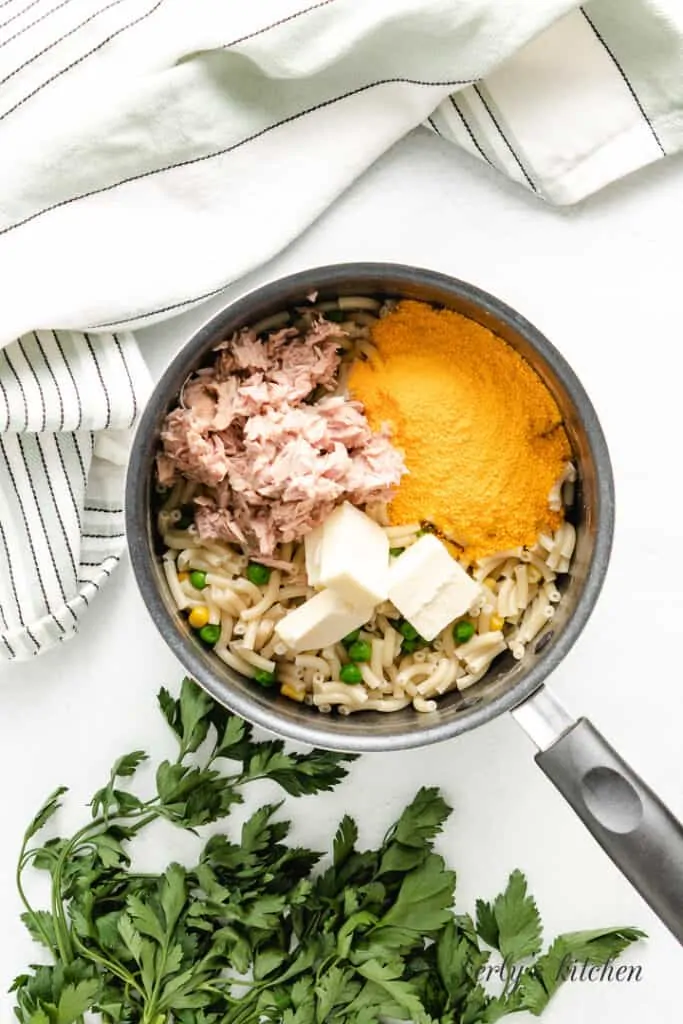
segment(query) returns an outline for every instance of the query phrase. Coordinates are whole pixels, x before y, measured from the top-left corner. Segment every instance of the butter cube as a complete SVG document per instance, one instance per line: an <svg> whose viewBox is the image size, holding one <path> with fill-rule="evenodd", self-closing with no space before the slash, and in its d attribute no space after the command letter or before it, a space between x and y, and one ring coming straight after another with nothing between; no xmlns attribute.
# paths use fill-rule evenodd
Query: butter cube
<svg viewBox="0 0 683 1024"><path fill-rule="evenodd" d="M305 537L306 568L309 583L313 586L331 588L350 604L364 606L378 604L387 599L389 574L389 541L383 529L371 518L347 501L335 510L324 523Z"/></svg>
<svg viewBox="0 0 683 1024"><path fill-rule="evenodd" d="M321 555L323 535L323 527L322 525L315 528L304 536L305 563L307 578L309 585L316 587L320 586Z"/></svg>
<svg viewBox="0 0 683 1024"><path fill-rule="evenodd" d="M286 615L276 624L275 633L294 652L318 650L336 643L349 633L366 623L372 616L375 604L350 605L335 591L328 589L320 592Z"/></svg>
<svg viewBox="0 0 683 1024"><path fill-rule="evenodd" d="M481 593L482 587L472 579L452 557L443 543L432 534L425 534L397 558L392 560L389 577L389 599L410 624L427 640L432 640L451 622L468 611Z"/></svg>

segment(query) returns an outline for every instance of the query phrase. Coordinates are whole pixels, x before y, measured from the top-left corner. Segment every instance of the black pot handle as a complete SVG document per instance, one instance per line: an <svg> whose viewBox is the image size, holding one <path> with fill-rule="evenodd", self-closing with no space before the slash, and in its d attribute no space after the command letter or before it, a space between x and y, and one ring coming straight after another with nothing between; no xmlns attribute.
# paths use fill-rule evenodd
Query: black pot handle
<svg viewBox="0 0 683 1024"><path fill-rule="evenodd" d="M572 807L598 842L679 941L683 944L683 827L657 796L617 753L587 719L581 718L568 728L550 746L536 754L536 762Z"/></svg>

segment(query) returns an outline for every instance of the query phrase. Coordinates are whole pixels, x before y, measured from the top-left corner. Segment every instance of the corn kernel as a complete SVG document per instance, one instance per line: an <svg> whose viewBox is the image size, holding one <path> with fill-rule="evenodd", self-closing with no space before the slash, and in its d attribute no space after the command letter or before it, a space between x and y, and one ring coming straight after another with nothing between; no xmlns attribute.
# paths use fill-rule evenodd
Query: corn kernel
<svg viewBox="0 0 683 1024"><path fill-rule="evenodd" d="M499 615L495 614L491 616L489 625L491 631L498 631L503 629L504 623L504 618Z"/></svg>
<svg viewBox="0 0 683 1024"><path fill-rule="evenodd" d="M303 702L305 697L305 692L302 690L298 690L289 684L284 684L280 689L281 696L282 695L298 702Z"/></svg>
<svg viewBox="0 0 683 1024"><path fill-rule="evenodd" d="M208 624L210 615L209 610L206 606L200 605L192 609L188 617L188 621L191 627L195 629L200 629Z"/></svg>
<svg viewBox="0 0 683 1024"><path fill-rule="evenodd" d="M189 578L189 573L186 571L182 571L178 573L178 579L180 583L186 582Z"/></svg>
<svg viewBox="0 0 683 1024"><path fill-rule="evenodd" d="M483 581L483 585L489 589L489 590L494 591L497 584L495 580L489 577Z"/></svg>

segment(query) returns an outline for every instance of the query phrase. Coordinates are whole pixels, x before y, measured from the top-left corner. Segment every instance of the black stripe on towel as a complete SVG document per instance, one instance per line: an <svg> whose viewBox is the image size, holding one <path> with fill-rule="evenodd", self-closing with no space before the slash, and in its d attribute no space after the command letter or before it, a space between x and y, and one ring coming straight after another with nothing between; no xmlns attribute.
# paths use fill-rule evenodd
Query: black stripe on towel
<svg viewBox="0 0 683 1024"><path fill-rule="evenodd" d="M59 506L55 496L50 475L39 435L35 435L35 441L46 481L54 507L55 513L58 520L64 542L65 548L69 556L74 576L75 579L77 575L77 566Z"/></svg>
<svg viewBox="0 0 683 1024"><path fill-rule="evenodd" d="M46 611L63 633L67 632L52 611L48 598L32 538L32 534L29 528L26 512L1 436L0 437L0 448L22 517L26 536L31 554L36 575ZM20 435L17 435L17 440L20 444ZM38 647L37 641L32 637ZM24 624L23 619L19 621Z"/></svg>
<svg viewBox="0 0 683 1024"><path fill-rule="evenodd" d="M80 505L76 499L73 488L69 472L68 472L60 443L61 438L61 434L55 434L55 445L58 455L62 471L70 496L75 515L78 523L79 531L79 535L82 528L82 517Z"/></svg>
<svg viewBox="0 0 683 1024"><path fill-rule="evenodd" d="M111 514L120 514L123 512L123 508L119 507L114 507L108 508L100 506L86 505L84 510L87 512L91 512Z"/></svg>
<svg viewBox="0 0 683 1024"><path fill-rule="evenodd" d="M453 108L458 115L461 122L468 136L476 149L487 164L493 168L494 166L491 160L482 147L474 132L473 128L469 123L460 107L457 103L453 95L449 95L449 99Z"/></svg>
<svg viewBox="0 0 683 1024"><path fill-rule="evenodd" d="M121 344L119 339L115 334L113 335L116 348L120 356L128 380L133 406L133 414L129 426L133 426L137 418L138 408L137 399L131 373Z"/></svg>
<svg viewBox="0 0 683 1024"><path fill-rule="evenodd" d="M84 494L87 488L87 476L78 437L76 434L72 434L74 451L78 460L82 478Z"/></svg>
<svg viewBox="0 0 683 1024"><path fill-rule="evenodd" d="M39 338L37 332L33 332L37 346L51 378L57 395L60 408L60 425L59 430L62 431L64 427L65 417L64 403L60 388L57 382L51 362L47 358L42 343Z"/></svg>
<svg viewBox="0 0 683 1024"><path fill-rule="evenodd" d="M45 399L41 383L32 362L27 353L21 338L17 340L17 344L30 370L40 396L42 409L41 432L45 431L47 419L47 411Z"/></svg>
<svg viewBox="0 0 683 1024"><path fill-rule="evenodd" d="M471 85L473 80L430 81L398 77L392 77L365 84L283 118L220 150L135 174L110 184L56 202L0 230L0 237L54 210L93 196L112 191L124 185L173 170L195 165L230 153L266 135L272 131L299 120L308 115L380 86L396 84L404 84L432 88ZM199 300L191 298L181 305L192 303ZM221 291L226 285L222 285L217 291ZM144 316L153 315L145 312Z"/></svg>
<svg viewBox="0 0 683 1024"><path fill-rule="evenodd" d="M84 334L86 342L94 363L98 378L104 394L107 410L107 418L104 427L106 429L110 427L112 411L110 397L94 347L88 335Z"/></svg>
<svg viewBox="0 0 683 1024"><path fill-rule="evenodd" d="M62 0L59 4L36 19L12 35L4 39L0 43L0 47L6 45L27 32L36 25L45 20L63 7L72 2L72 0ZM7 79L0 80L1 85Z"/></svg>
<svg viewBox="0 0 683 1024"><path fill-rule="evenodd" d="M223 45L222 49L228 49L258 36L309 13L327 6L337 0L320 0L320 2L282 18L277 21L252 32L229 43Z"/></svg>
<svg viewBox="0 0 683 1024"><path fill-rule="evenodd" d="M5 552L5 563L14 599L17 612L17 616L20 624L34 645L36 654L41 650L41 646L27 625L24 618L18 596L11 557L5 532L1 522L0 523L0 534ZM0 436L0 449L4 455L4 449L2 445L2 441Z"/></svg>
<svg viewBox="0 0 683 1024"><path fill-rule="evenodd" d="M39 519L55 577L64 603L68 602L62 579L58 569L57 563L41 507L34 485L30 467L24 446L25 440L21 434L17 434L16 439L23 463L37 515ZM63 632L65 632L64 628L52 613L41 579L41 587L47 608L53 618ZM51 485L49 485L55 507L54 496ZM47 478L46 466L43 460L44 471ZM34 561L38 564L34 553ZM33 548L31 543L32 554Z"/></svg>
<svg viewBox="0 0 683 1024"><path fill-rule="evenodd" d="M127 1L125 0L113 0L115 1L95 12L95 13L26 60L2 79L0 79L0 86L5 84L28 66L43 56L62 42L74 34L91 21L110 8ZM65 3L71 0L64 0Z"/></svg>
<svg viewBox="0 0 683 1024"><path fill-rule="evenodd" d="M3 606L0 603L0 619L3 631L7 631L9 627L7 618L5 614ZM9 653L11 659L17 656L9 643L4 633L1 638L6 649Z"/></svg>
<svg viewBox="0 0 683 1024"><path fill-rule="evenodd" d="M442 134L431 115L429 115L427 119L428 122L437 136L442 137Z"/></svg>
<svg viewBox="0 0 683 1024"><path fill-rule="evenodd" d="M4 23L0 24L0 28L3 28L7 25L19 18L38 3L42 0L31 0L22 10L12 16L6 21Z"/></svg>
<svg viewBox="0 0 683 1024"><path fill-rule="evenodd" d="M97 52L119 35L146 19L160 7L164 0L156 0L154 7L109 35L92 49L58 71L3 113L0 117L0 122L13 113L49 85L74 67L85 61L88 57Z"/></svg>
<svg viewBox="0 0 683 1024"><path fill-rule="evenodd" d="M641 103L631 83L613 52L587 13L584 8L580 8L581 12L598 40L601 44L613 62L619 73L641 115L645 121L662 154L666 156L666 151L651 121Z"/></svg>
<svg viewBox="0 0 683 1024"><path fill-rule="evenodd" d="M28 404L25 391L21 380L9 356L7 349L3 349L2 354L8 367L9 367L16 382L19 392L21 396L24 410L24 429L27 429L29 424L29 417Z"/></svg>
<svg viewBox="0 0 683 1024"><path fill-rule="evenodd" d="M62 345L57 332L53 330L52 334L70 378L76 397L79 415L76 429L81 427L83 416L83 410L79 390L76 383L71 366L65 355Z"/></svg>
<svg viewBox="0 0 683 1024"><path fill-rule="evenodd" d="M185 307L202 301L218 294L224 290L228 285L226 282L219 287L201 295L174 303L151 311L126 318L122 320L106 323L100 323L92 326L97 329L100 329L108 327L113 328L160 314Z"/></svg>
<svg viewBox="0 0 683 1024"><path fill-rule="evenodd" d="M11 409L7 392L2 379L2 375L0 373L0 391L2 394L6 409L7 416L6 421L8 427L12 416Z"/></svg>
<svg viewBox="0 0 683 1024"><path fill-rule="evenodd" d="M535 193L539 192L523 164L518 154L509 140L485 99L481 87L474 83L473 88L479 98L503 141L510 152L528 184Z"/></svg>

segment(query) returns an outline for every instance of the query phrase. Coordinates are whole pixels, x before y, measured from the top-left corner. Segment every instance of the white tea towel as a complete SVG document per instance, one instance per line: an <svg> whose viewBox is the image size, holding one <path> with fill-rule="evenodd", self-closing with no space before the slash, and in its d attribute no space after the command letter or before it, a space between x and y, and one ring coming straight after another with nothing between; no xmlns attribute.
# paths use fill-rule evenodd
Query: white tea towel
<svg viewBox="0 0 683 1024"><path fill-rule="evenodd" d="M0 265L4 287L0 319L0 438L0 547L8 570L0 576L0 651L9 658L29 657L68 636L122 551L121 492L125 434L145 396L149 381L128 329L178 312L210 296L278 251L310 223L391 144L422 121L551 201L569 202L681 145L681 5L673 0L594 0L582 9L572 0L260 0L256 5L189 0L0 0ZM231 241L216 249L217 236Z"/></svg>

